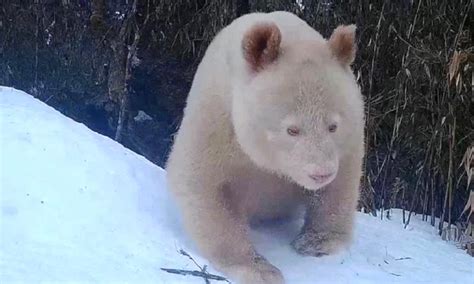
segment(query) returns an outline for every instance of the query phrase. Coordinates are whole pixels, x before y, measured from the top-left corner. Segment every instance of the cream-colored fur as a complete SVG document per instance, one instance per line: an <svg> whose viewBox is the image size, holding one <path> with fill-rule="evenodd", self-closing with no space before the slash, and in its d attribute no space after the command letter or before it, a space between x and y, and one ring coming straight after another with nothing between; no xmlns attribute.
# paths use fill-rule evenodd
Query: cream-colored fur
<svg viewBox="0 0 474 284"><path fill-rule="evenodd" d="M208 48L197 70L188 98L183 120L177 135L167 164L168 184L180 207L185 227L203 255L218 269L239 283L283 283L284 279L280 271L255 251L248 237L249 223L253 220L290 216L300 205L306 209L305 225L291 245L301 254L319 256L333 253L350 243L354 216L358 198L363 154L363 133L364 123L362 98L350 67L355 55L354 26L341 26L335 30L331 38L327 40L296 16L286 12L248 14L237 19L218 34Z"/></svg>

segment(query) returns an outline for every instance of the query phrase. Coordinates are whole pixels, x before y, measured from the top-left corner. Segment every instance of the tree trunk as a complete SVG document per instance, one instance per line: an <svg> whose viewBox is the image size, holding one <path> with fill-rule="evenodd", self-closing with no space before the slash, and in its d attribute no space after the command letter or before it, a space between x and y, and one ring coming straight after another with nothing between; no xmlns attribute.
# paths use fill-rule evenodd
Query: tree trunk
<svg viewBox="0 0 474 284"><path fill-rule="evenodd" d="M235 6L236 12L236 16L239 17L246 14L250 12L250 5L248 0L236 0Z"/></svg>

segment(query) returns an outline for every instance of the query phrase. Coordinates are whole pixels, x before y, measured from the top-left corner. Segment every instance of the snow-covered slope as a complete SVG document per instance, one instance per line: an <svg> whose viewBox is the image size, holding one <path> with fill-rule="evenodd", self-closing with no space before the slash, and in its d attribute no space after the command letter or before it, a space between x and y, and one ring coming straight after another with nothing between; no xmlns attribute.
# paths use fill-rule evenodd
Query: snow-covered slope
<svg viewBox="0 0 474 284"><path fill-rule="evenodd" d="M178 215L165 189L165 172L145 159L107 138L66 117L27 94L10 88L0 86L0 283L20 282L27 283L45 281L156 283L205 283L202 278L167 273L159 268L199 270L191 260L179 253L180 248L186 250L201 265L208 264L196 252L180 226ZM474 283L474 260L453 245L441 240L430 226L415 217L408 229L403 229L398 211L394 211L393 220L382 220L359 213L355 243L350 250L335 256L316 258L298 256L288 245L297 232L298 223L279 225L254 231L252 236L259 250L282 270L289 283ZM209 267L211 273L220 274Z"/></svg>

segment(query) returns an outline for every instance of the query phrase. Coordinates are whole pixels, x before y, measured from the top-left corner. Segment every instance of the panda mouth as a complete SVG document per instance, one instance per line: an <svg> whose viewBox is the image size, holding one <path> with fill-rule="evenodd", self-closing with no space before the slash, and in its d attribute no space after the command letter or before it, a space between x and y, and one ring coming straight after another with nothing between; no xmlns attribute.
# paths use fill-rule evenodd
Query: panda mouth
<svg viewBox="0 0 474 284"><path fill-rule="evenodd" d="M308 176L317 183L319 184L323 184L331 180L335 175L335 173L329 173L325 174L312 174Z"/></svg>

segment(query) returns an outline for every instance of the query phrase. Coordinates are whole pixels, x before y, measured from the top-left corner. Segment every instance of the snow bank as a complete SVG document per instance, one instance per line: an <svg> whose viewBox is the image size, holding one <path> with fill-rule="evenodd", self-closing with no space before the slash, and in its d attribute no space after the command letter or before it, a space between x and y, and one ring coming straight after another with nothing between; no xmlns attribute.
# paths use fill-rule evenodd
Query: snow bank
<svg viewBox="0 0 474 284"><path fill-rule="evenodd" d="M111 140L66 117L26 93L0 86L0 283L45 281L163 283L204 283L202 278L167 273L159 268L199 270L192 261L178 252L181 248L190 253L200 265L208 264L196 252L180 226L178 215L165 189L165 172L145 159ZM252 236L259 250L282 270L289 283L421 283L473 283L474 271L474 260L453 245L442 241L430 226L415 217L408 229L403 229L398 211L394 211L392 220L380 220L368 215L358 214L356 240L350 250L335 256L316 258L298 256L288 245L297 232L299 223L283 224L254 231ZM209 269L210 273L219 274L216 270Z"/></svg>

